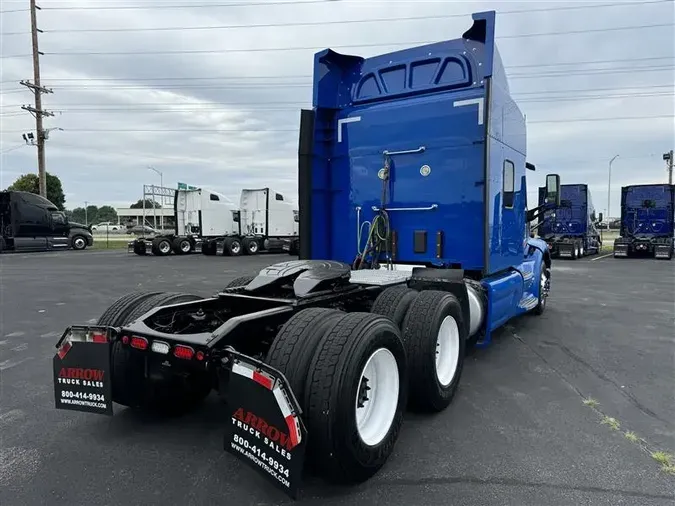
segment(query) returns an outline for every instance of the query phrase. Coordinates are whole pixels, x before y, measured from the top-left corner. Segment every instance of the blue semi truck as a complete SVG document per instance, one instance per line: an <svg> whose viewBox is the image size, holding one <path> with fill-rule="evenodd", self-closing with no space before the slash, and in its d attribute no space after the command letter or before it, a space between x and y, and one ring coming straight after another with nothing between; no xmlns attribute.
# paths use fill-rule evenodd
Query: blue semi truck
<svg viewBox="0 0 675 506"><path fill-rule="evenodd" d="M527 174L536 168L526 161L526 127L524 117L511 97L502 61L495 45L495 12L474 13L472 26L456 39L367 58L325 50L315 55L313 109L301 111L298 171L300 206L300 259L276 264L232 281L217 294L208 298L182 293L133 292L115 301L94 325L73 325L62 334L53 361L55 408L113 415L113 405L176 411L192 408L215 388L225 401L224 447L292 497L297 497L306 457L313 470L331 481L362 482L381 469L394 449L406 408L437 413L451 404L460 382L467 348L489 345L493 332L517 316L544 313L551 285L551 252L545 241L530 237L530 225L547 209L560 204L560 177L554 173L546 176L546 203L527 211Z"/></svg>
<svg viewBox="0 0 675 506"><path fill-rule="evenodd" d="M648 255L658 259L664 259L671 260L674 252L675 185L669 184L646 184L621 187L621 209L620 236L614 241L613 257L629 257L641 255Z"/></svg>
<svg viewBox="0 0 675 506"><path fill-rule="evenodd" d="M601 237L596 227L597 223L602 221L603 217L602 212L597 217L593 203L590 190L586 184L566 184L561 186L561 201L559 206L546 212L540 219L538 225L538 235L546 241L550 249L553 258L559 257L568 258L575 260L584 256L598 254L602 247ZM539 205L544 204L546 197L546 187L539 187Z"/></svg>

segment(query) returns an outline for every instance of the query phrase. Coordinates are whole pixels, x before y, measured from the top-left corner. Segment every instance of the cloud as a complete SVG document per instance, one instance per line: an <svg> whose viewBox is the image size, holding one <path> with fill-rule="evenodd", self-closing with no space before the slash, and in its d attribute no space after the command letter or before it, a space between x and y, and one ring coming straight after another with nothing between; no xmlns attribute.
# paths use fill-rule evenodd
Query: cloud
<svg viewBox="0 0 675 506"><path fill-rule="evenodd" d="M141 197L143 184L159 184L159 176L146 168L150 164L163 172L164 185L173 186L179 181L210 186L236 200L240 188L269 186L296 198L298 109L310 106L313 52L329 46L341 52L370 56L404 47L399 43L444 40L461 34L471 24L470 17L432 18L492 9L495 3L435 1L354 1L238 7L195 7L224 1L196 0L190 9L95 10L91 6L114 5L77 0L48 3L39 13L40 41L43 83L55 92L44 97L44 108L57 113L44 126L64 128L51 133L46 152L48 170L62 178L70 206L82 205L85 200L99 204L132 202ZM528 120L528 156L539 170L528 174L531 198L547 172L558 172L566 183L589 183L598 210L606 209L609 158L620 153L612 168L612 213L619 209L619 186L635 182L662 182L667 179L661 154L672 148L675 135L672 118L576 122L568 120L673 115L673 27L580 33L571 35L511 38L515 34L546 33L658 24L673 19L673 3L652 3L636 6L544 12L537 9L580 5L576 2L526 3L507 2L502 10L526 12L497 15L498 45L510 79L511 91ZM0 72L1 186L7 186L19 174L35 170L36 159L34 147L10 149L21 144L21 132L34 130L33 118L18 107L31 101L31 95L16 83L32 77L31 58L2 58ZM2 56L30 54L30 36L8 34L29 29L27 11L2 15ZM406 18L402 21L201 30L101 31L115 29L249 25L373 19ZM175 52L168 54L91 55L75 53L108 52L135 53L147 51ZM2 10L25 8L25 1L4 0ZM315 47L307 50L267 51L263 48ZM158 0L133 5L172 4ZM72 10L52 10L65 5Z"/></svg>

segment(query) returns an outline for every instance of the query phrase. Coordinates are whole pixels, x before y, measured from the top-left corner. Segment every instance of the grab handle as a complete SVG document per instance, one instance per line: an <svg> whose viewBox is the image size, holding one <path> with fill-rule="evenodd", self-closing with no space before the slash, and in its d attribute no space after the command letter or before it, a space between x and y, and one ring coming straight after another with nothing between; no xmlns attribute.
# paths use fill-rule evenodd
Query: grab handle
<svg viewBox="0 0 675 506"><path fill-rule="evenodd" d="M419 207L397 208L387 208L382 210L389 212L392 211L426 211L433 210L438 208L438 204L432 204L431 206L425 207ZM371 209L375 212L379 212L380 208L376 206L372 206Z"/></svg>

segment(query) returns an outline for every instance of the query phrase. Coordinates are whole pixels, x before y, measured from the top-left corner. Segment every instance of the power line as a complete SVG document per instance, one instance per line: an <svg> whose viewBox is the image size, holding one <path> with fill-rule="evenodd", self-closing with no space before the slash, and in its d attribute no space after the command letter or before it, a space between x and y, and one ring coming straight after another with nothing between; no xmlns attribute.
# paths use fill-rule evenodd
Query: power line
<svg viewBox="0 0 675 506"><path fill-rule="evenodd" d="M90 56L141 55L176 54L212 54L235 53L268 52L306 50L315 50L327 47L336 48L354 48L400 46L414 46L432 44L443 42L438 40L426 41L391 42L336 45L310 46L263 48L208 49L198 50L163 50L141 51L114 51L110 52L98 51L67 51L44 53L50 56L79 56L86 55ZM648 25L638 25L619 27L609 27L593 29L561 31L557 32L547 32L524 34L515 34L498 37L498 39L513 39L535 37L596 33L665 27L674 27L674 23L660 23ZM22 58L28 55L7 55L0 58Z"/></svg>
<svg viewBox="0 0 675 506"><path fill-rule="evenodd" d="M310 82L255 82L251 83L243 82L216 84L150 83L109 85L103 84L73 84L61 85L60 89L65 91L82 90L118 90L123 89L127 90L142 89L170 90L179 89L251 89L264 90L272 88L310 88L314 85ZM675 69L674 65L632 67L612 69L592 69L560 71L553 71L541 73L529 73L507 74L508 79L561 77L591 76L600 75L634 73L639 71L644 72L657 72ZM306 76L308 80L311 76Z"/></svg>
<svg viewBox="0 0 675 506"><path fill-rule="evenodd" d="M78 78L50 78L50 82L94 81L153 81L176 80L219 80L242 79L311 79L313 75L278 75L256 76L212 76L198 77L190 76L180 77L176 76L139 78L140 77L100 77ZM674 60L675 56L663 56L659 57L653 57L626 59L617 59L571 62L536 63L517 65L511 65L505 66L506 70L517 68L529 68L552 67L576 65L606 64L617 63L626 63L659 60ZM0 83L14 83L11 79Z"/></svg>
<svg viewBox="0 0 675 506"><path fill-rule="evenodd" d="M231 3L211 4L203 4L149 5L145 6L141 5L127 6L98 6L94 7L90 6L86 7L48 7L43 10L55 11L90 10L153 10L160 9L165 10L169 9L200 8L224 8L231 7L272 6L316 4L321 4L326 3L330 0L307 0L305 1L260 2Z"/></svg>
<svg viewBox="0 0 675 506"><path fill-rule="evenodd" d="M138 114L173 113L175 114L186 113L193 113L236 112L276 112L297 111L300 106L306 104L299 102L296 106L247 108L223 107L193 108L160 108L154 109L148 108L140 109L136 107L96 108L69 108L55 109L56 113L83 114L113 113ZM557 102L567 102L623 99L665 97L674 97L675 93L671 92L663 92L661 93L649 93L637 95L624 94L620 95L592 96L578 96L546 98L544 97L518 100L518 104L535 103L547 103L553 100ZM20 115L22 113L0 113L0 117L12 117Z"/></svg>
<svg viewBox="0 0 675 506"><path fill-rule="evenodd" d="M29 12L30 10L31 9L27 9L23 8L25 9L20 9L6 10L0 11L0 14L5 14L23 12ZM31 32L26 32L29 33Z"/></svg>
<svg viewBox="0 0 675 506"><path fill-rule="evenodd" d="M68 132L87 133L98 133L102 132L113 133L168 133L166 132L181 133L191 132L200 133L246 133L250 132L267 133L297 132L297 128L283 129L209 129L205 128L203 129L67 129ZM527 124L558 124L588 122L609 121L627 121L657 119L670 119L675 118L675 115L655 115L653 116L604 117L588 118L579 118L557 119L528 121ZM16 131L5 131L5 133L18 133L22 131L18 130Z"/></svg>
<svg viewBox="0 0 675 506"><path fill-rule="evenodd" d="M56 110L75 107L80 109L68 109L69 111L82 110L82 108L93 108L98 111L133 110L144 110L138 108L145 107L169 106L174 107L193 107L189 110L201 110L210 111L212 106L227 106L231 107L256 105L260 107L251 110L271 110L270 106L303 106L309 101L274 101L262 102L258 101L248 102L224 102L216 101L206 103L202 102L189 102L185 103L169 102L150 102L136 103L132 105L119 105L103 106L99 103L76 103L52 104ZM650 85L644 86L611 88L607 87L599 88L586 88L522 92L511 94L517 103L529 100L560 100L558 99L580 97L579 93L600 92L623 92L624 96L651 95L643 90L656 90L665 89L672 90L672 83L662 85ZM3 104L0 108L20 107L21 104ZM609 95L585 95L589 97L605 97ZM560 94L575 94L566 97ZM627 91L637 89L638 91L631 93ZM654 93L655 97L662 93Z"/></svg>
<svg viewBox="0 0 675 506"><path fill-rule="evenodd" d="M143 10L197 8L216 8L239 7L264 6L277 5L299 5L306 4L327 3L324 1L316 1L282 2L266 2L207 4L145 5L112 6L62 7L53 7L45 8L45 10L63 11L64 10ZM555 11L573 10L612 7L658 3L664 3L668 0L657 2L650 1L636 2L622 2L607 4L598 4L587 6L575 6L544 9ZM518 11L521 12L530 12L537 11L537 9ZM508 11L499 11L500 16L506 13L513 13ZM422 0L417 0L417 3L422 3Z"/></svg>
<svg viewBox="0 0 675 506"><path fill-rule="evenodd" d="M400 17L318 21L296 22L285 22L254 24L240 24L196 26L148 27L137 27L131 28L127 27L111 28L86 28L45 30L45 33L86 33L95 32L99 33L132 32L179 31L210 30L239 29L282 27L317 26L351 24L377 23L384 22L388 23L393 22L420 21L445 19L462 18L469 16L471 12L461 14L448 14ZM499 11L499 16L528 13L586 9L653 4L669 3L673 0L655 0L643 2L630 2L584 6L576 6L553 8L545 8L521 10ZM26 32L4 33L4 35L22 35Z"/></svg>
<svg viewBox="0 0 675 506"><path fill-rule="evenodd" d="M48 81L57 83L66 82L97 81L107 82L114 81L171 81L178 80L185 81L208 80L227 80L250 79L312 79L312 75L307 74L303 75L272 75L250 76L206 76L202 77L188 76L181 77L175 76L151 77L98 77L76 78L53 78ZM658 60L674 60L675 56L662 56L660 57L651 57L643 58L602 60L571 62L535 63L507 66L506 70L518 68L529 68L552 67L576 65L585 65L640 62ZM610 69L572 69L569 71L602 70L614 70ZM15 80L6 80L0 82L2 84L15 83Z"/></svg>

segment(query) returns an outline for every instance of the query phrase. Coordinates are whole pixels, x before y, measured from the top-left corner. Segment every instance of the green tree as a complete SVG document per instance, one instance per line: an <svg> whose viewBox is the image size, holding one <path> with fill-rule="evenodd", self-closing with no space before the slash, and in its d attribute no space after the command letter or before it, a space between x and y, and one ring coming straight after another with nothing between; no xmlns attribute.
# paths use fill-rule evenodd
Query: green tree
<svg viewBox="0 0 675 506"><path fill-rule="evenodd" d="M65 195L63 190L61 181L58 177L47 172L46 175L47 199L55 205L60 210L64 210L65 199ZM39 179L37 174L30 173L19 176L12 185L7 188L9 190L31 192L29 193L39 194Z"/></svg>
<svg viewBox="0 0 675 506"><path fill-rule="evenodd" d="M157 202L152 199L146 199L145 204L145 208L148 209L152 209L153 207L157 208L161 208L161 205ZM143 200L141 199L135 203L130 206L130 208L135 209L141 209L144 207L143 204Z"/></svg>
<svg viewBox="0 0 675 506"><path fill-rule="evenodd" d="M117 222L118 216L116 210L111 206L105 205L98 208L97 213L97 220L100 222Z"/></svg>
<svg viewBox="0 0 675 506"><path fill-rule="evenodd" d="M68 215L69 220L78 223L85 223L86 214L84 207L78 207L70 211L66 211L67 217Z"/></svg>
<svg viewBox="0 0 675 506"><path fill-rule="evenodd" d="M86 207L85 224L96 224L100 222L99 213L99 208L95 205L90 205Z"/></svg>

